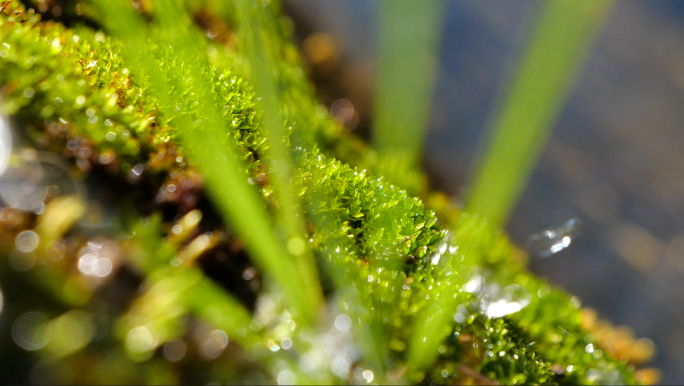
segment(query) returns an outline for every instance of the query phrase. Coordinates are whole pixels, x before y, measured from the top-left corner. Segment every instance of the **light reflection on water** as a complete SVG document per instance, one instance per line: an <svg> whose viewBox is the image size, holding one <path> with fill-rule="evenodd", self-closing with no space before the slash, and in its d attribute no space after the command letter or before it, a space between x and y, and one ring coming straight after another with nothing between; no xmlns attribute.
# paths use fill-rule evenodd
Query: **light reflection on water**
<svg viewBox="0 0 684 386"><path fill-rule="evenodd" d="M475 273L464 287L464 291L472 293L476 296L480 310L488 317L493 319L498 318L518 312L530 304L531 296L524 288L514 284L504 285L495 281L491 276L485 273L481 274ZM457 322L464 320L463 314L457 313L455 319ZM460 320L456 320L457 316Z"/></svg>
<svg viewBox="0 0 684 386"><path fill-rule="evenodd" d="M539 233L528 236L527 245L531 252L538 256L544 258L549 257L569 247L573 238L578 236L581 230L581 222L577 219L571 219L557 228L545 230Z"/></svg>

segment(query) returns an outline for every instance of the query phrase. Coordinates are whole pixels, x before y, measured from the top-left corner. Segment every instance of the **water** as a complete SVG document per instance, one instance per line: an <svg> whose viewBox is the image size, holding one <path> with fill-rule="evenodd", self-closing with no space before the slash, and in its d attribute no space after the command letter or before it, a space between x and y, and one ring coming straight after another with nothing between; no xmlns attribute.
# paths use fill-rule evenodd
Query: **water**
<svg viewBox="0 0 684 386"><path fill-rule="evenodd" d="M7 206L27 212L41 213L45 206L46 201L59 195L68 195L79 193L81 189L70 175L67 167L59 156L45 152L38 152L29 148L19 148L12 150L12 131L8 121L0 115L0 197Z"/></svg>
<svg viewBox="0 0 684 386"><path fill-rule="evenodd" d="M528 293L521 287L514 284L502 288L498 287L491 287L490 291L483 294L479 302L480 308L488 318L499 318L519 311L529 305L531 299Z"/></svg>
<svg viewBox="0 0 684 386"><path fill-rule="evenodd" d="M35 152L27 151L12 157L10 164L6 167L0 179L0 195L6 204L11 207L28 212L39 212L43 207L48 194L48 186L43 182L45 174L43 169L40 164L35 158Z"/></svg>
<svg viewBox="0 0 684 386"><path fill-rule="evenodd" d="M588 380L594 384L599 385L617 385L624 384L624 380L619 371L616 370L612 371L607 371L595 369L588 369L586 375Z"/></svg>
<svg viewBox="0 0 684 386"><path fill-rule="evenodd" d="M474 274L464 287L465 292L473 293L477 298L479 309L489 318L494 319L515 313L526 307L531 302L531 296L524 288L514 284L504 285L497 282L490 275L484 274ZM465 319L457 316L462 314L458 313L454 319Z"/></svg>
<svg viewBox="0 0 684 386"><path fill-rule="evenodd" d="M39 152L29 149L19 149L15 154L11 154L9 163L0 177L0 196L6 205L27 212L41 213L47 201L60 195L69 195L81 193L81 188L71 176L62 160L54 154Z"/></svg>
<svg viewBox="0 0 684 386"><path fill-rule="evenodd" d="M558 228L545 230L539 233L534 234L528 237L527 244L529 251L542 258L547 258L567 248L571 245L573 239L579 235L581 228L581 222L577 219L570 219Z"/></svg>

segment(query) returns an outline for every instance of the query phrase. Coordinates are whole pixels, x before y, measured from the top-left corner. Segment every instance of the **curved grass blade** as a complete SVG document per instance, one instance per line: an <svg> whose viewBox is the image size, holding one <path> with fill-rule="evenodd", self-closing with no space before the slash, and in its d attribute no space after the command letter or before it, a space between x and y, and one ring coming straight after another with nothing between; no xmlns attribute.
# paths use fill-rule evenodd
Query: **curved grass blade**
<svg viewBox="0 0 684 386"><path fill-rule="evenodd" d="M282 120L278 115L279 98L274 71L275 65L268 51L268 36L275 33L271 31L274 27L265 14L267 10L261 5L253 6L252 2L238 1L236 5L240 22L240 31L245 50L248 54L250 69L250 78L260 99L260 103L263 113L263 126L269 147L268 156L271 162L272 178L276 193L279 199L279 215L285 228L283 232L287 234L287 250L292 255L303 280L300 284L310 296L313 307L319 308L323 301L323 296L312 251L308 246L305 236L305 224L292 185L292 172L290 166L293 162Z"/></svg>
<svg viewBox="0 0 684 386"><path fill-rule="evenodd" d="M379 47L374 114L373 140L381 161L381 172L395 184L413 192L420 183L420 166L425 136L429 121L429 116L438 58L441 30L443 24L445 3L441 0L407 0L403 1L381 0L380 5L379 36Z"/></svg>
<svg viewBox="0 0 684 386"><path fill-rule="evenodd" d="M454 238L459 241L460 259L445 260L435 273L443 280L452 282L426 305L415 326L409 350L409 358L412 372L417 372L431 365L437 357L439 346L450 330L456 306L464 301L465 293L460 292L472 268L481 264L482 250L479 246L483 241L482 229L498 227L504 222L517 198L549 131L567 95L575 75L591 41L613 2L578 1L560 0L543 3L543 9L505 104L494 127L494 134L489 150L468 201L469 210L487 219L483 220L478 216L462 215L454 230Z"/></svg>
<svg viewBox="0 0 684 386"><path fill-rule="evenodd" d="M496 111L494 123L487 141L486 152L476 167L473 180L470 182L466 201L467 207L471 212L480 214L487 218L492 226L497 228L505 224L521 193L551 130L568 96L575 78L588 51L589 47L611 8L613 1L573 0L559 0L542 3L541 13L526 50L522 56L510 88L501 107Z"/></svg>

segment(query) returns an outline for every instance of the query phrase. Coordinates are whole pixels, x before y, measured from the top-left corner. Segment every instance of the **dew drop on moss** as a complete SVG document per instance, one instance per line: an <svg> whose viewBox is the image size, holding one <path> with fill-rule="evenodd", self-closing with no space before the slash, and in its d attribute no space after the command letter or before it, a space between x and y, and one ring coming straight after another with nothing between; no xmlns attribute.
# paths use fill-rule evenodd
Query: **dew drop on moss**
<svg viewBox="0 0 684 386"><path fill-rule="evenodd" d="M464 291L472 293L476 296L480 310L489 318L494 319L518 312L527 306L531 302L531 297L526 289L516 284L503 285L497 282L489 275L475 273L464 287Z"/></svg>

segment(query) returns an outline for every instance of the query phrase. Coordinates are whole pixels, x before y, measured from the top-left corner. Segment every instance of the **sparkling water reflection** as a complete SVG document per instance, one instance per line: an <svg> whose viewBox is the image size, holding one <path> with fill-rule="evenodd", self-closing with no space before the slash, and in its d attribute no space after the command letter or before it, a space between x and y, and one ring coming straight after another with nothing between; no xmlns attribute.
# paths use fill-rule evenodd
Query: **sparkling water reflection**
<svg viewBox="0 0 684 386"><path fill-rule="evenodd" d="M581 227L581 222L577 219L570 219L558 228L554 229L545 230L539 233L528 236L527 245L530 251L539 257L546 258L551 256L569 247L573 239L580 233Z"/></svg>
<svg viewBox="0 0 684 386"><path fill-rule="evenodd" d="M518 312L527 306L531 300L531 295L523 288L516 284L502 285L486 275L474 274L469 281L464 287L464 291L472 293L477 296L479 309L489 318L498 318ZM458 322L465 319L462 314L457 313L454 319Z"/></svg>

